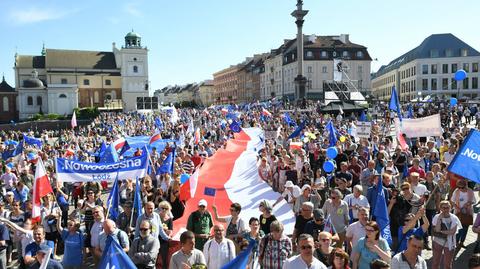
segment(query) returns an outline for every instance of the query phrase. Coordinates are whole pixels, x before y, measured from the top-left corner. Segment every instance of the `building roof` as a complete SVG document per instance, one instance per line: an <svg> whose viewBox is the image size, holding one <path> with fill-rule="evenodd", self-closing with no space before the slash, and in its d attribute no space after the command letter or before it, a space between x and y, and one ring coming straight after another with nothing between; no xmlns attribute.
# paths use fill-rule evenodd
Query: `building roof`
<svg viewBox="0 0 480 269"><path fill-rule="evenodd" d="M15 89L9 85L6 81L4 75L2 81L0 84L0 92L15 92Z"/></svg>
<svg viewBox="0 0 480 269"><path fill-rule="evenodd" d="M418 46L408 52L393 60L387 65L383 65L376 73L372 75L372 78L378 77L407 63L417 59L446 57L447 50L450 50L451 54L452 55L447 57L461 57L461 50L466 48L468 52L468 56L480 56L479 52L452 34L448 33L446 34L433 34L428 37ZM439 55L431 55L435 50Z"/></svg>
<svg viewBox="0 0 480 269"><path fill-rule="evenodd" d="M46 57L45 68L67 68L90 69L117 69L115 58L113 52L93 51L68 50L46 49Z"/></svg>
<svg viewBox="0 0 480 269"><path fill-rule="evenodd" d="M39 56L23 55L19 55L16 57L16 61L15 66L21 68L36 68L41 69L45 68L45 56Z"/></svg>

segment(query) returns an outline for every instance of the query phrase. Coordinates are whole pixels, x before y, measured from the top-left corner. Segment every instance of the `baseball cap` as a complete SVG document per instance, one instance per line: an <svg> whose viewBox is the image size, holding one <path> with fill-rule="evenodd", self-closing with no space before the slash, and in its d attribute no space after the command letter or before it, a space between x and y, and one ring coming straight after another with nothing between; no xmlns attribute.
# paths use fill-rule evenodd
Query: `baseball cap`
<svg viewBox="0 0 480 269"><path fill-rule="evenodd" d="M324 219L324 214L322 210L317 208L317 209L314 210L313 213L315 219L317 220Z"/></svg>
<svg viewBox="0 0 480 269"><path fill-rule="evenodd" d="M287 188L290 187L294 187L294 185L292 181L286 181L285 187Z"/></svg>
<svg viewBox="0 0 480 269"><path fill-rule="evenodd" d="M207 207L207 203L208 204L206 200L205 199L201 199L198 203L198 206L203 206Z"/></svg>

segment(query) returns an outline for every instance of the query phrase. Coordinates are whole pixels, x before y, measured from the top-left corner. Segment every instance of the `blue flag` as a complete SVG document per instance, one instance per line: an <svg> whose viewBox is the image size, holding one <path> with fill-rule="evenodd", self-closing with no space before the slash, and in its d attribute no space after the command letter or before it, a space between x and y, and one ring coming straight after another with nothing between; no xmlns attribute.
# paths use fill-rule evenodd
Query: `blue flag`
<svg viewBox="0 0 480 269"><path fill-rule="evenodd" d="M472 128L454 157L447 169L449 171L477 183L480 183L480 131Z"/></svg>
<svg viewBox="0 0 480 269"><path fill-rule="evenodd" d="M289 125L290 126L296 126L296 122L292 119L291 118L288 112L285 112L284 115L284 119L285 123Z"/></svg>
<svg viewBox="0 0 480 269"><path fill-rule="evenodd" d="M110 219L116 221L117 218L120 212L119 211L119 203L120 199L118 181L118 173L114 183L109 195L107 202L107 207L108 211L107 213Z"/></svg>
<svg viewBox="0 0 480 269"><path fill-rule="evenodd" d="M129 141L125 141L125 142L118 155L121 156L131 148L128 142Z"/></svg>
<svg viewBox="0 0 480 269"><path fill-rule="evenodd" d="M385 194L383 190L382 182L378 182L376 187L377 197L373 211L373 216L375 216L380 230L381 237L385 239L391 246L392 242L392 237L390 229L390 224Z"/></svg>
<svg viewBox="0 0 480 269"><path fill-rule="evenodd" d="M3 160L7 160L8 159L16 156L22 153L23 151L23 146L24 142L22 141L18 143L17 143L15 148L10 150L6 150L3 152L2 153L2 158Z"/></svg>
<svg viewBox="0 0 480 269"><path fill-rule="evenodd" d="M155 126L160 130L164 129L163 128L163 123L161 119L159 118L161 117L156 117L155 120Z"/></svg>
<svg viewBox="0 0 480 269"><path fill-rule="evenodd" d="M241 132L242 129L239 123L234 120L232 120L232 122L229 127L232 132L237 133Z"/></svg>
<svg viewBox="0 0 480 269"><path fill-rule="evenodd" d="M407 118L411 119L414 118L414 114L412 105L410 103L408 106L408 111Z"/></svg>
<svg viewBox="0 0 480 269"><path fill-rule="evenodd" d="M106 151L107 147L105 143L106 142L102 142L102 143L97 153L96 152L96 156L97 156L101 159L104 155Z"/></svg>
<svg viewBox="0 0 480 269"><path fill-rule="evenodd" d="M42 143L41 139L38 139L34 137L30 137L24 134L23 136L24 140L27 145L35 145L39 147L40 148L42 147Z"/></svg>
<svg viewBox="0 0 480 269"><path fill-rule="evenodd" d="M329 147L332 147L336 145L338 139L336 134L337 132L334 126L332 121L331 120L327 123L326 128L329 133Z"/></svg>
<svg viewBox="0 0 480 269"><path fill-rule="evenodd" d="M395 86L393 86L392 89L391 97L389 103L389 109L392 111L396 112L400 121L402 121L401 108Z"/></svg>
<svg viewBox="0 0 480 269"><path fill-rule="evenodd" d="M117 152L112 144L110 144L105 151L103 155L103 156L100 157L100 163L110 163L119 162L119 157Z"/></svg>
<svg viewBox="0 0 480 269"><path fill-rule="evenodd" d="M204 191L204 195L209 196L213 196L213 198L216 194L216 190L215 188L205 187Z"/></svg>
<svg viewBox="0 0 480 269"><path fill-rule="evenodd" d="M246 268L248 263L250 254L251 254L253 249L256 244L256 240L250 240L249 243L248 247L241 252L232 260L220 268L223 269L231 269Z"/></svg>
<svg viewBox="0 0 480 269"><path fill-rule="evenodd" d="M162 164L157 170L157 175L164 174L169 174L173 173L174 157L174 150L168 154L166 159L162 162Z"/></svg>
<svg viewBox="0 0 480 269"><path fill-rule="evenodd" d="M135 192L134 196L133 209L131 209L136 211L134 213L136 217L135 216L134 220L139 218L138 217L142 214L142 199L140 193L141 186L140 185L139 179L137 176L136 181Z"/></svg>
<svg viewBox="0 0 480 269"><path fill-rule="evenodd" d="M291 132L293 133L289 135L288 139L292 139L296 137L300 136L301 133L305 127L305 121L304 121L293 131L295 132Z"/></svg>
<svg viewBox="0 0 480 269"><path fill-rule="evenodd" d="M110 234L107 238L105 248L103 252L99 267L97 268L112 269L135 269L137 268L130 258L117 241L115 241Z"/></svg>
<svg viewBox="0 0 480 269"><path fill-rule="evenodd" d="M366 117L365 111L362 111L361 116L360 114L359 121L362 122L366 122L368 121L367 119L367 115Z"/></svg>

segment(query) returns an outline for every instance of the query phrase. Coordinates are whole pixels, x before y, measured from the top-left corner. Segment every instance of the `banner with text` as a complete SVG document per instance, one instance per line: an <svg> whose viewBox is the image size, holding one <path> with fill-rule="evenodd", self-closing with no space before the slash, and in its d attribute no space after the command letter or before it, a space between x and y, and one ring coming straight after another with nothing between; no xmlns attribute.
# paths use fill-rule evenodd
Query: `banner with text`
<svg viewBox="0 0 480 269"><path fill-rule="evenodd" d="M357 121L356 126L356 137L361 138L370 138L371 132L371 122L363 122Z"/></svg>
<svg viewBox="0 0 480 269"><path fill-rule="evenodd" d="M148 155L145 150L141 156L126 159L119 162L111 163L94 163L75 161L58 157L55 161L58 181L67 182L78 182L101 181L114 181L118 172L118 177L120 180L129 179L134 179L137 177L143 177L147 174L148 159Z"/></svg>
<svg viewBox="0 0 480 269"><path fill-rule="evenodd" d="M442 134L441 122L440 118L440 114L436 114L434 115L421 118L411 119L407 119L403 118L401 124L398 118L395 118L395 122L396 130L401 130L402 133L411 138L416 137L441 136Z"/></svg>
<svg viewBox="0 0 480 269"><path fill-rule="evenodd" d="M457 152L454 158L448 167L447 170L458 175L478 183L480 183L480 131L471 128L470 132Z"/></svg>

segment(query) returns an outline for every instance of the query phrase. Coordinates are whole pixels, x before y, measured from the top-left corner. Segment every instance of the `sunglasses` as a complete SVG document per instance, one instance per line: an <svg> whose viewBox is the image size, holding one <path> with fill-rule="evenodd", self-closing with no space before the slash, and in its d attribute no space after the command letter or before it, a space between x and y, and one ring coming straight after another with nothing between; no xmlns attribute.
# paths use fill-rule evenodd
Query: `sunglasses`
<svg viewBox="0 0 480 269"><path fill-rule="evenodd" d="M310 245L305 245L300 247L303 251L304 250L309 249L310 250L314 247Z"/></svg>
<svg viewBox="0 0 480 269"><path fill-rule="evenodd" d="M328 242L331 240L327 238L320 238L319 240L323 242Z"/></svg>
<svg viewBox="0 0 480 269"><path fill-rule="evenodd" d="M403 188L400 190L405 191L409 190L409 188Z"/></svg>
<svg viewBox="0 0 480 269"><path fill-rule="evenodd" d="M365 229L366 232L375 232L375 229Z"/></svg>
<svg viewBox="0 0 480 269"><path fill-rule="evenodd" d="M148 228L140 228L140 231L148 231L150 229Z"/></svg>

